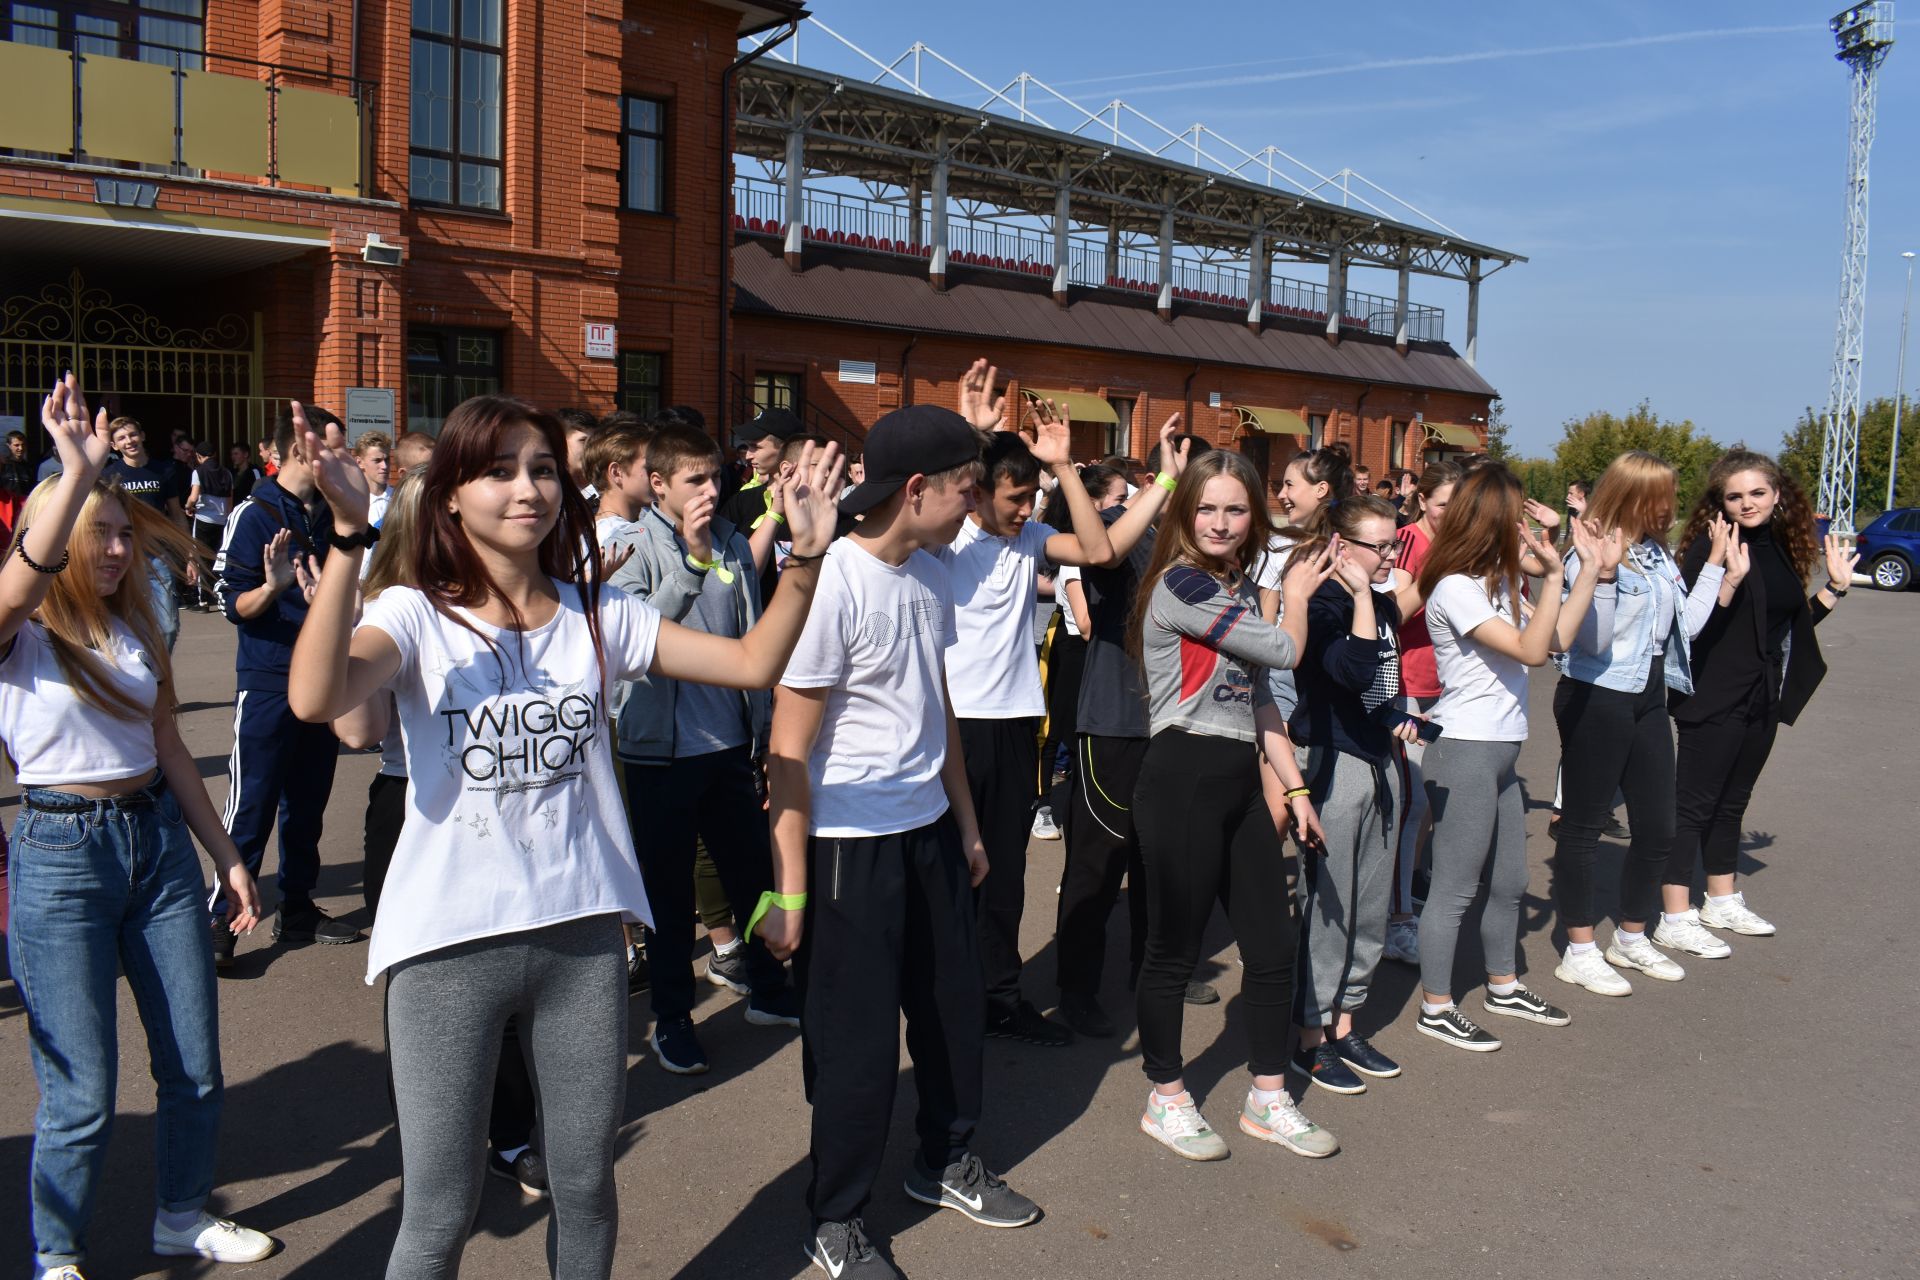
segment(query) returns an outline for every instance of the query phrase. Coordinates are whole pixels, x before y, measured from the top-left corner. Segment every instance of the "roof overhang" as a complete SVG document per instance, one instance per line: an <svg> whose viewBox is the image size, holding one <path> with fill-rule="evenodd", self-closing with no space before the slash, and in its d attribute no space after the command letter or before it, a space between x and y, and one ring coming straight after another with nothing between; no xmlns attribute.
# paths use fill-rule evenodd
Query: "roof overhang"
<svg viewBox="0 0 1920 1280"><path fill-rule="evenodd" d="M156 279L203 279L254 269L329 248L330 229L152 210L119 209L67 200L0 196L0 276L63 274L75 262L130 269Z"/></svg>
<svg viewBox="0 0 1920 1280"><path fill-rule="evenodd" d="M778 27L798 22L811 15L803 3L790 3L786 0L706 0L716 8L740 13L737 39L744 39Z"/></svg>
<svg viewBox="0 0 1920 1280"><path fill-rule="evenodd" d="M1031 401L1049 400L1058 408L1064 409L1071 422L1096 422L1112 425L1119 424L1118 412L1102 397L1087 393L1022 386L1022 396Z"/></svg>
<svg viewBox="0 0 1920 1280"><path fill-rule="evenodd" d="M1436 442L1458 448L1476 451L1482 448L1483 443L1479 434L1469 427L1448 423L1422 422L1430 442Z"/></svg>

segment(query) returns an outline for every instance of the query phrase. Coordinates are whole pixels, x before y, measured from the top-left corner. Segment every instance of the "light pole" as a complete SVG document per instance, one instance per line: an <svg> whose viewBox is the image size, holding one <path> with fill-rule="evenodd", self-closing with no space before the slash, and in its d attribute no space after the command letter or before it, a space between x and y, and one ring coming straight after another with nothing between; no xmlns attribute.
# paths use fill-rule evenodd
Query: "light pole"
<svg viewBox="0 0 1920 1280"><path fill-rule="evenodd" d="M1895 491L1900 453L1900 436L1904 394L1904 364L1906 353L1915 253L1908 250L1901 255L1907 264L1905 295L1897 366L1896 403L1894 413L1886 505L1887 510L1893 509L1895 502Z"/></svg>

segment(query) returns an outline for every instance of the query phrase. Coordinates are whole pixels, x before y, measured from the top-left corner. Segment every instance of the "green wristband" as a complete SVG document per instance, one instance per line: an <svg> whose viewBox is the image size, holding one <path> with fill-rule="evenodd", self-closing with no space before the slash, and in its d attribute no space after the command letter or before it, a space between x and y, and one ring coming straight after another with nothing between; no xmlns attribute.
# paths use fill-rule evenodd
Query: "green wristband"
<svg viewBox="0 0 1920 1280"><path fill-rule="evenodd" d="M802 893L789 895L766 891L761 896L743 932L743 939L751 940L755 929L770 909L775 906L787 911L803 910L808 904L808 894Z"/></svg>
<svg viewBox="0 0 1920 1280"><path fill-rule="evenodd" d="M1175 491L1177 481L1175 477L1169 473L1162 471L1155 476L1155 483L1170 493Z"/></svg>

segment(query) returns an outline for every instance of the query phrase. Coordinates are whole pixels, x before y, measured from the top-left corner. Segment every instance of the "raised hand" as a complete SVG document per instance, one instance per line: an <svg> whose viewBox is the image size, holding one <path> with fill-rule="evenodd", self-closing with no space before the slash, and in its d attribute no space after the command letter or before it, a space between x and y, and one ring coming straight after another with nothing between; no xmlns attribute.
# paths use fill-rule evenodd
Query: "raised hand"
<svg viewBox="0 0 1920 1280"><path fill-rule="evenodd" d="M1725 551L1725 573L1722 584L1722 590L1730 590L1744 580L1751 567L1751 548L1741 541L1738 525L1732 525Z"/></svg>
<svg viewBox="0 0 1920 1280"><path fill-rule="evenodd" d="M1183 415L1176 411L1166 421L1160 429L1158 440L1159 444L1160 470L1177 479L1184 471L1188 463L1192 440L1180 441L1177 447L1173 444L1183 422Z"/></svg>
<svg viewBox="0 0 1920 1280"><path fill-rule="evenodd" d="M317 487L330 506L336 528L346 531L357 531L366 527L369 522L370 498L366 476L349 448L331 449L310 427L302 404L296 401L291 403L291 413L296 434L296 448L314 473Z"/></svg>
<svg viewBox="0 0 1920 1280"><path fill-rule="evenodd" d="M291 538L290 531L282 527L263 548L262 555L263 574L267 583L273 587L276 593L282 593L294 585L297 577L289 549Z"/></svg>
<svg viewBox="0 0 1920 1280"><path fill-rule="evenodd" d="M295 584L301 592L304 600L310 605L318 588L320 579L320 568L313 555L300 555L292 557Z"/></svg>
<svg viewBox="0 0 1920 1280"><path fill-rule="evenodd" d="M105 408L98 410L92 421L88 421L88 407L75 375L70 371L55 386L41 407L41 421L55 447L65 472L72 472L90 481L104 466L113 451Z"/></svg>
<svg viewBox="0 0 1920 1280"><path fill-rule="evenodd" d="M991 432L1009 430L1005 396L994 394L997 378L997 368L982 358L976 360L961 377L959 399L961 416L978 430Z"/></svg>
<svg viewBox="0 0 1920 1280"><path fill-rule="evenodd" d="M1856 545L1847 543L1837 534L1829 533L1824 540L1824 554L1829 586L1838 590L1845 590L1850 584L1856 567L1861 557Z"/></svg>
<svg viewBox="0 0 1920 1280"><path fill-rule="evenodd" d="M1544 529L1550 531L1558 528L1561 523L1561 514L1554 509L1533 499L1527 499L1524 503L1525 514Z"/></svg>
<svg viewBox="0 0 1920 1280"><path fill-rule="evenodd" d="M1592 540L1594 559L1602 574L1615 573L1624 559L1626 551L1626 543L1623 532L1616 527L1601 534L1592 522L1582 520L1575 523L1585 529Z"/></svg>
<svg viewBox="0 0 1920 1280"><path fill-rule="evenodd" d="M834 538L837 519L836 495L840 492L844 461L837 443L831 442L822 449L810 443L804 447L797 467L792 474L774 481L786 490L778 496L786 515L793 556L810 557L824 553Z"/></svg>
<svg viewBox="0 0 1920 1280"><path fill-rule="evenodd" d="M603 582L608 580L623 567L635 554L636 546L630 543L619 545L602 545L600 549L599 570L599 579Z"/></svg>
<svg viewBox="0 0 1920 1280"><path fill-rule="evenodd" d="M1523 553L1530 553L1542 564L1545 577L1561 576L1564 571L1564 565L1557 553L1547 532L1534 533L1523 520L1519 525L1519 534Z"/></svg>
<svg viewBox="0 0 1920 1280"><path fill-rule="evenodd" d="M1372 584L1371 574L1349 555L1346 546L1336 534L1330 544L1338 544L1333 565L1333 576L1346 591L1357 599L1362 592L1370 591Z"/></svg>
<svg viewBox="0 0 1920 1280"><path fill-rule="evenodd" d="M1032 446L1033 455L1046 468L1071 465L1071 435L1070 418L1064 405L1056 407L1051 400L1035 400L1032 407L1035 436Z"/></svg>
<svg viewBox="0 0 1920 1280"><path fill-rule="evenodd" d="M712 561L714 557L711 533L711 523L715 515L716 503L713 495L704 493L690 499L683 510L682 519L683 536L687 544L689 556L703 563Z"/></svg>
<svg viewBox="0 0 1920 1280"><path fill-rule="evenodd" d="M1293 608L1296 601L1302 605L1334 574L1339 554L1337 534L1318 554L1300 559L1289 566L1283 575L1282 592L1289 611Z"/></svg>
<svg viewBox="0 0 1920 1280"><path fill-rule="evenodd" d="M1733 536L1734 525L1721 513L1716 512L1709 519L1708 529L1710 540L1710 549L1707 563L1715 565L1725 565L1730 541Z"/></svg>

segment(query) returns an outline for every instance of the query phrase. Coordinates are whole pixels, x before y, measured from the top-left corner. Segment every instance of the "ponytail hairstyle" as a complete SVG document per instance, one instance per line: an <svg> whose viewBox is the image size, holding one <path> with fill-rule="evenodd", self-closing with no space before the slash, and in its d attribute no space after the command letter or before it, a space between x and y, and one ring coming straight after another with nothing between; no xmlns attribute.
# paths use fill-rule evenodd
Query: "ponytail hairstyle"
<svg viewBox="0 0 1920 1280"><path fill-rule="evenodd" d="M188 562L200 560L201 546L144 503L127 496L117 483L96 479L75 521L68 541L69 569L49 577L47 595L33 616L43 626L63 678L81 701L94 709L124 720L151 720L155 710L131 702L110 674L110 664L99 655L109 642L112 622L118 620L132 633L159 681L161 705L171 710L176 704L170 659L151 599L149 561L158 557L173 574L182 575ZM113 592L103 596L94 588L102 543L95 526L113 519L112 504L122 509L133 531L127 569ZM52 476L35 487L23 507L9 554L17 554L22 536L43 511L59 481Z"/></svg>
<svg viewBox="0 0 1920 1280"><path fill-rule="evenodd" d="M1287 563L1288 571L1303 560L1310 560L1325 550L1334 534L1348 540L1358 541L1357 533L1361 524L1370 519L1383 519L1392 524L1399 513L1390 501L1376 494L1366 494L1347 497L1322 509L1325 519L1309 520L1307 537L1291 550ZM1311 532L1317 526L1319 532Z"/></svg>
<svg viewBox="0 0 1920 1280"><path fill-rule="evenodd" d="M1710 468L1703 489L1692 509L1679 545L1688 547L1697 539L1707 535L1712 515L1725 515L1724 502L1727 483L1742 471L1756 471L1765 477L1778 497L1769 523L1796 576L1807 581L1821 557L1812 507L1796 480L1769 456L1739 446L1722 455Z"/></svg>
<svg viewBox="0 0 1920 1280"><path fill-rule="evenodd" d="M1301 524L1286 526L1278 531L1281 537L1300 542L1326 538L1331 514L1336 506L1356 496L1356 483L1349 446L1339 441L1297 454L1286 463L1286 470L1298 469L1308 484L1324 484L1328 486L1327 497L1320 507Z"/></svg>
<svg viewBox="0 0 1920 1280"><path fill-rule="evenodd" d="M1199 568L1219 578L1246 577L1272 537L1273 528L1261 496L1262 487L1259 474L1245 456L1235 451L1212 449L1197 458L1190 459L1160 517L1149 563L1135 594L1128 622L1128 644L1137 661L1142 655L1145 622L1153 589L1169 569L1182 564ZM1195 515L1208 481L1223 476L1241 483L1251 512L1248 531L1232 562L1226 566L1201 551L1194 535Z"/></svg>
<svg viewBox="0 0 1920 1280"><path fill-rule="evenodd" d="M425 463L407 471L391 489L392 495L381 525L381 536L372 553L367 575L362 585L364 597L371 600L390 587L415 585L411 577L414 548L418 535Z"/></svg>
<svg viewBox="0 0 1920 1280"><path fill-rule="evenodd" d="M1418 503L1416 518L1425 519L1427 503L1438 490L1450 484L1458 486L1468 472L1457 463L1444 459L1429 462L1417 478L1415 493ZM1456 488L1456 494L1462 491Z"/></svg>
<svg viewBox="0 0 1920 1280"><path fill-rule="evenodd" d="M1491 463L1477 467L1458 483L1446 518L1437 531L1418 572L1418 588L1423 599L1429 598L1440 580L1451 575L1465 575L1482 583L1490 601L1497 602L1503 587L1517 613L1523 579L1522 554L1519 526L1524 517L1525 491L1522 483L1505 465ZM1442 464L1431 464L1428 473Z"/></svg>
<svg viewBox="0 0 1920 1280"><path fill-rule="evenodd" d="M1630 450L1619 455L1606 469L1591 492L1585 518L1603 533L1618 528L1629 545L1651 539L1665 549L1675 501L1676 471L1670 463L1645 450Z"/></svg>

